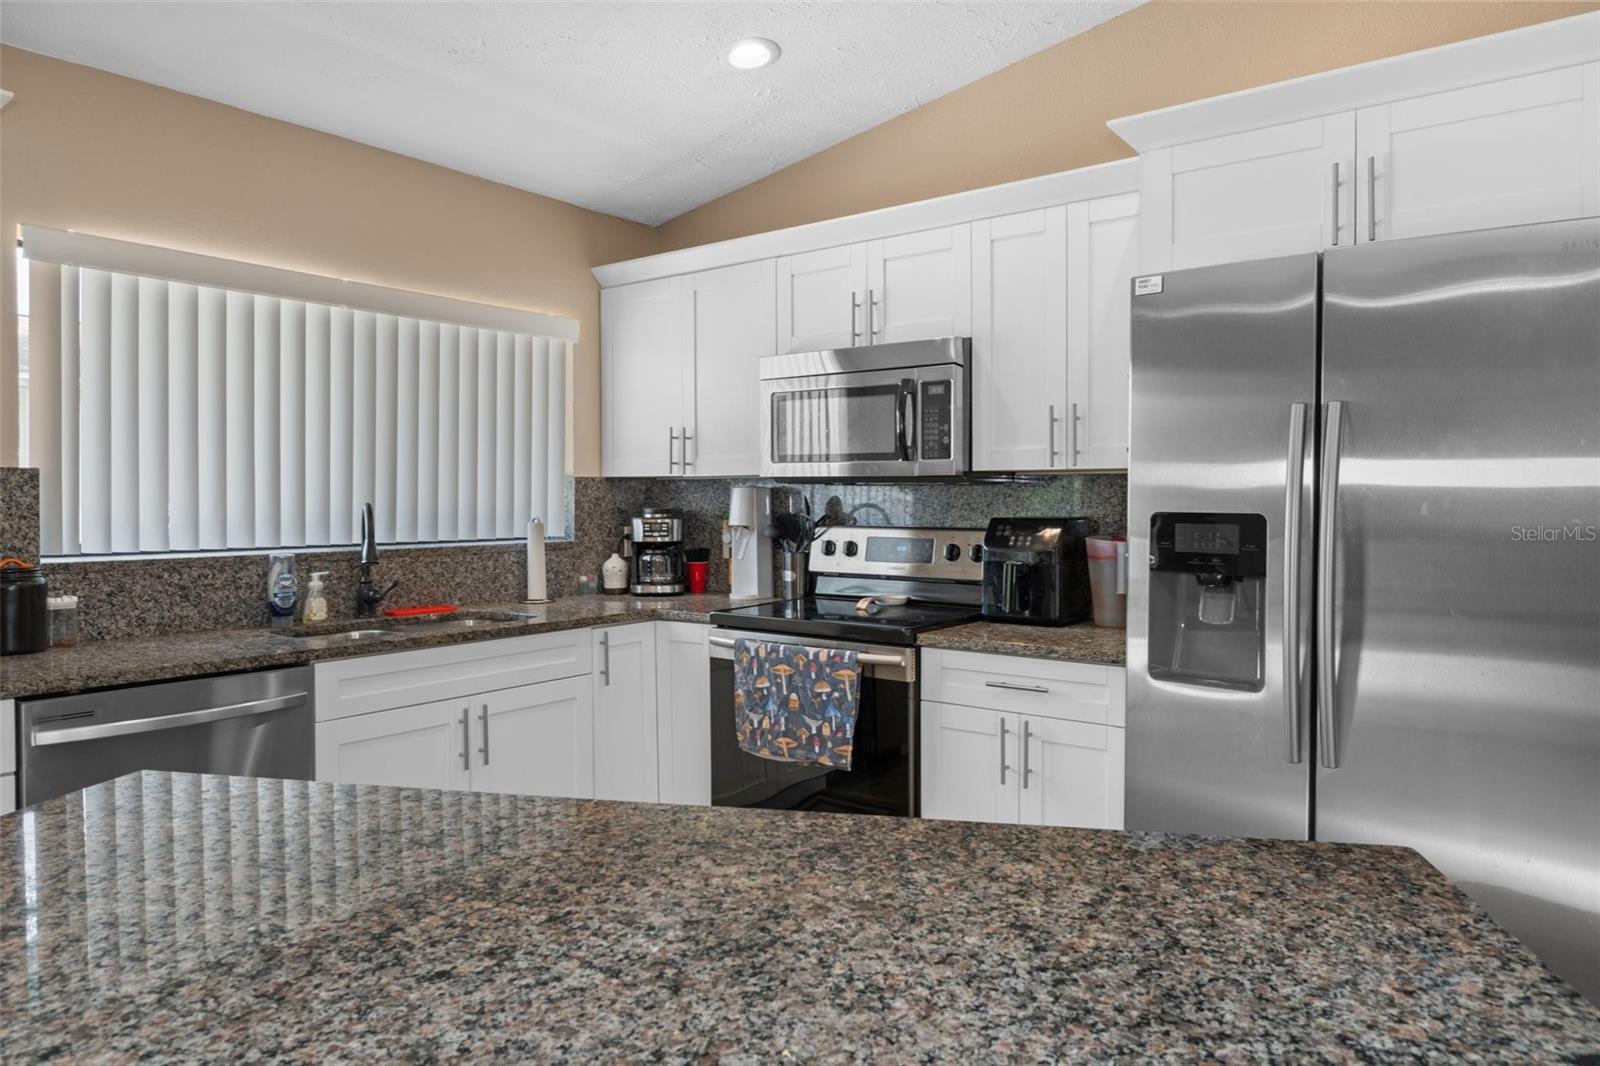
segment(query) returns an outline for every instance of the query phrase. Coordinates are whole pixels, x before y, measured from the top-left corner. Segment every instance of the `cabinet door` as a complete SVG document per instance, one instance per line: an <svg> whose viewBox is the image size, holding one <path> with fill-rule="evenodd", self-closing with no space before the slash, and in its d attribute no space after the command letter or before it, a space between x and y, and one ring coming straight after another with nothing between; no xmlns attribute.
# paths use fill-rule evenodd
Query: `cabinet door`
<svg viewBox="0 0 1600 1066"><path fill-rule="evenodd" d="M656 641L659 800L664 803L707 805L711 804L710 727L711 723L708 637L708 626L683 622L657 622Z"/></svg>
<svg viewBox="0 0 1600 1066"><path fill-rule="evenodd" d="M968 223L872 241L867 245L867 343L876 344L971 335L971 228Z"/></svg>
<svg viewBox="0 0 1600 1066"><path fill-rule="evenodd" d="M1056 469L1065 467L1064 430L1067 397L1068 251L1066 206L973 222L972 351L974 469L1001 471Z"/></svg>
<svg viewBox="0 0 1600 1066"><path fill-rule="evenodd" d="M1141 156L1143 224L1140 272L1145 273L1292 254L1352 242L1354 235L1354 192L1355 117L1348 112L1152 151Z"/></svg>
<svg viewBox="0 0 1600 1066"><path fill-rule="evenodd" d="M1532 223L1600 213L1600 64L1589 64L1500 81L1360 110L1357 115L1358 241L1388 239Z"/></svg>
<svg viewBox="0 0 1600 1066"><path fill-rule="evenodd" d="M778 331L777 348L783 353L806 352L864 344L864 302L866 286L866 245L856 244L780 257L776 262Z"/></svg>
<svg viewBox="0 0 1600 1066"><path fill-rule="evenodd" d="M684 425L684 391L691 387L682 347L680 308L682 278L669 278L609 288L601 292L602 315L603 469L606 476L667 476L681 472L682 444L679 435Z"/></svg>
<svg viewBox="0 0 1600 1066"><path fill-rule="evenodd" d="M316 724L316 780L343 783L463 790L469 787L470 730L471 700L463 698L369 713Z"/></svg>
<svg viewBox="0 0 1600 1066"><path fill-rule="evenodd" d="M1137 272L1139 196L1132 193L1071 204L1067 210L1067 429L1066 460L1070 469L1124 469L1128 466L1130 337L1130 279Z"/></svg>
<svg viewBox="0 0 1600 1066"><path fill-rule="evenodd" d="M684 279L685 295L682 306L684 328L683 347L693 355L693 408L685 428L688 435L680 471L692 476L721 477L758 475L761 467L759 358L774 354L776 338L776 287L774 262L766 260L698 273Z"/></svg>
<svg viewBox="0 0 1600 1066"><path fill-rule="evenodd" d="M1119 728L1043 718L1023 718L1024 761L1020 805L1023 824L1112 829L1123 828L1124 731Z"/></svg>
<svg viewBox="0 0 1600 1066"><path fill-rule="evenodd" d="M477 791L585 798L594 796L594 743L592 678L585 676L502 690L473 698L471 786Z"/></svg>
<svg viewBox="0 0 1600 1066"><path fill-rule="evenodd" d="M922 746L921 811L922 817L970 821L1016 823L1019 819L1020 769L1019 716L994 711L925 701L921 705L921 742Z"/></svg>
<svg viewBox="0 0 1600 1066"><path fill-rule="evenodd" d="M658 802L657 680L654 623L646 622L594 630L596 669L594 677L594 796L600 799Z"/></svg>

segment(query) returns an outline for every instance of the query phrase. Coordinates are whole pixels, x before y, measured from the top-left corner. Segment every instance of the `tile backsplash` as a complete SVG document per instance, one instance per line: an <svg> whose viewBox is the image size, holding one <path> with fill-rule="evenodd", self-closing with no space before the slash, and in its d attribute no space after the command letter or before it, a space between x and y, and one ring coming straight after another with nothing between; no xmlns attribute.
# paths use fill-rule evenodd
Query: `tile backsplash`
<svg viewBox="0 0 1600 1066"><path fill-rule="evenodd" d="M578 478L573 484L575 539L546 546L551 595L575 595L580 575L598 575L601 563L616 547L627 519L646 506L668 507L685 514L687 545L711 549L710 591L727 590L729 574L720 546L721 525L733 484L763 484L774 490L774 510L800 506L800 493L809 496L815 516L829 509L862 525L982 526L994 515L1057 515L1090 517L1101 532L1125 533L1126 477L1119 474L1087 474L998 482L779 485L759 481ZM265 624L266 554L247 554L138 559L91 559L45 566L52 594L78 594L83 639L98 640L180 631ZM520 600L525 588L525 546L517 543L383 549L377 577L401 582L390 600L398 606L440 602L482 603ZM38 473L32 469L0 468L0 552L32 560L38 556ZM355 546L348 549L297 553L302 583L312 571L328 570L329 603L334 618L352 616L357 575Z"/></svg>

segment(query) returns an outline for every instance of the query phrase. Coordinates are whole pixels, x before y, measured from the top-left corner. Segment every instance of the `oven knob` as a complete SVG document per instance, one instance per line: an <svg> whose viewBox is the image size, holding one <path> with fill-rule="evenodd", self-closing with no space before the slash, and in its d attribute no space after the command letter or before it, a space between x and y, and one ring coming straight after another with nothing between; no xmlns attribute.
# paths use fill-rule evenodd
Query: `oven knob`
<svg viewBox="0 0 1600 1066"><path fill-rule="evenodd" d="M970 557L972 562L981 562L983 558L983 545L978 543L973 543L970 549Z"/></svg>
<svg viewBox="0 0 1600 1066"><path fill-rule="evenodd" d="M845 556L852 557L857 555L859 551L859 545L854 541L846 541L843 548Z"/></svg>
<svg viewBox="0 0 1600 1066"><path fill-rule="evenodd" d="M827 540L822 543L822 551L824 555L829 556L835 555L838 549L837 541Z"/></svg>
<svg viewBox="0 0 1600 1066"><path fill-rule="evenodd" d="M953 542L946 545L944 551L944 557L947 561L954 562L958 561L961 556L961 546Z"/></svg>

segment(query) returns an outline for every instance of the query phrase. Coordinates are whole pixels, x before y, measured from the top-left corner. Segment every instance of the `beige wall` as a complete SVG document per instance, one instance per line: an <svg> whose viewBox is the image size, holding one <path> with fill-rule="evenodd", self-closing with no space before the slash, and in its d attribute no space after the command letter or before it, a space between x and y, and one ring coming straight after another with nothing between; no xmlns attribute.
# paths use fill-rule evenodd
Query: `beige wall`
<svg viewBox="0 0 1600 1066"><path fill-rule="evenodd" d="M1318 2L1204 2L1156 0L665 223L660 230L662 252L1084 166L1133 154L1104 124L1109 119L1597 9L1598 3Z"/></svg>
<svg viewBox="0 0 1600 1066"><path fill-rule="evenodd" d="M599 474L599 294L590 266L654 253L657 237L648 227L156 86L11 48L0 48L0 86L17 94L0 113L0 228L7 251L17 223L53 226L368 282L566 315L581 322L574 360L574 467L577 474ZM0 382L15 382L14 257L6 253L0 273L5 297ZM15 461L16 389L0 388L0 466Z"/></svg>

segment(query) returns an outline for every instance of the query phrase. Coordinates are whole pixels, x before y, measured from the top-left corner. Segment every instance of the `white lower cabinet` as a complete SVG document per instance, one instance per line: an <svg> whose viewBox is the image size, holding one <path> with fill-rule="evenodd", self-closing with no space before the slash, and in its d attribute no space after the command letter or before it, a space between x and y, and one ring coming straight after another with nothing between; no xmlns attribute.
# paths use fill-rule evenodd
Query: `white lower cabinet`
<svg viewBox="0 0 1600 1066"><path fill-rule="evenodd" d="M489 693L474 700L471 787L478 791L585 798L595 795L594 761L593 694L589 677L579 677Z"/></svg>
<svg viewBox="0 0 1600 1066"><path fill-rule="evenodd" d="M596 629L592 633L595 670L593 679L594 797L601 799L655 802L659 799L658 780L656 636L654 621Z"/></svg>
<svg viewBox="0 0 1600 1066"><path fill-rule="evenodd" d="M321 722L316 726L316 779L341 783L458 790L470 788L470 700L458 699L398 708Z"/></svg>
<svg viewBox="0 0 1600 1066"><path fill-rule="evenodd" d="M15 811L18 794L16 774L0 774L0 815L8 814Z"/></svg>
<svg viewBox="0 0 1600 1066"><path fill-rule="evenodd" d="M707 806L711 803L709 661L706 625L683 622L656 622L657 727L660 802Z"/></svg>
<svg viewBox="0 0 1600 1066"><path fill-rule="evenodd" d="M1121 668L930 649L924 653L924 696L921 706L921 808L924 818L1112 829L1123 828L1125 678Z"/></svg>

